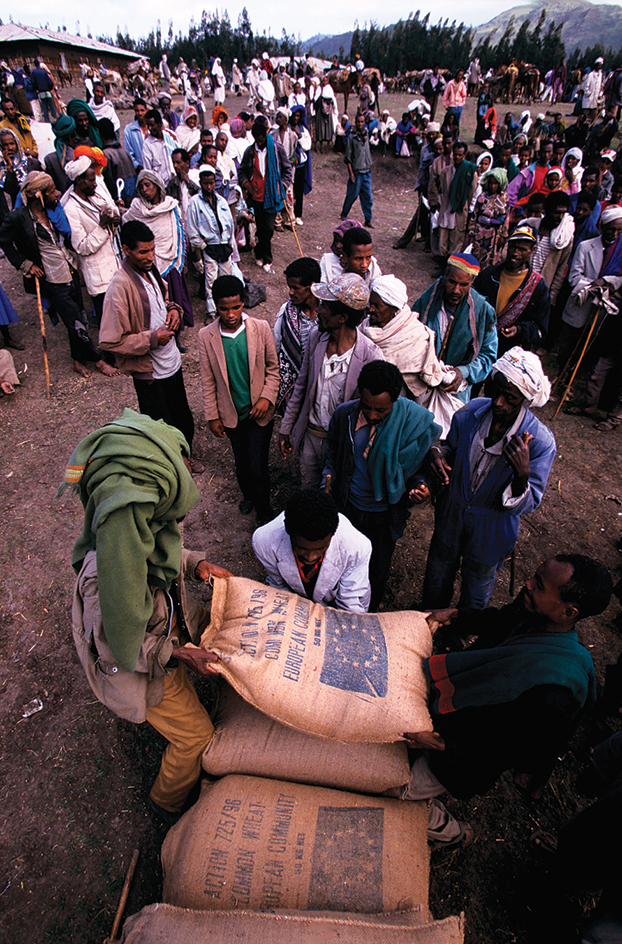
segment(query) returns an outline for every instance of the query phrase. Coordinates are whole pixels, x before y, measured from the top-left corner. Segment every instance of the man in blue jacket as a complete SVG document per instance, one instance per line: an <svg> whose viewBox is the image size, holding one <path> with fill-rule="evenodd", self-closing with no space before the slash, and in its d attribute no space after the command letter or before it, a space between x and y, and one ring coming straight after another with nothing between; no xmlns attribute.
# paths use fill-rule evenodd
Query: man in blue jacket
<svg viewBox="0 0 622 944"><path fill-rule="evenodd" d="M557 448L552 432L534 416L529 407L545 405L550 394L550 384L536 355L515 346L493 365L493 398L476 398L454 415L447 440L432 447L429 457L431 482L440 487L436 502L434 531L429 551L423 591L423 608L440 608L450 606L456 574L461 563L462 586L459 607L463 610L481 610L486 606L494 586L498 569L512 551L518 539L520 516L539 507Z"/></svg>

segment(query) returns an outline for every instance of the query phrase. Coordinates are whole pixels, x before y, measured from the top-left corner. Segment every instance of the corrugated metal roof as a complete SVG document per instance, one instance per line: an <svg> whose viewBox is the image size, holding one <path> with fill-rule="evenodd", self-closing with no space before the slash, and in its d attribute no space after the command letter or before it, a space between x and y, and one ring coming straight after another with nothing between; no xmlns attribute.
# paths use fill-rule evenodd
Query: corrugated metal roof
<svg viewBox="0 0 622 944"><path fill-rule="evenodd" d="M66 32L24 26L20 24L13 23L0 26L0 42L20 42L36 40L62 44L114 55L123 56L134 59L141 58L139 54L86 37L77 36Z"/></svg>

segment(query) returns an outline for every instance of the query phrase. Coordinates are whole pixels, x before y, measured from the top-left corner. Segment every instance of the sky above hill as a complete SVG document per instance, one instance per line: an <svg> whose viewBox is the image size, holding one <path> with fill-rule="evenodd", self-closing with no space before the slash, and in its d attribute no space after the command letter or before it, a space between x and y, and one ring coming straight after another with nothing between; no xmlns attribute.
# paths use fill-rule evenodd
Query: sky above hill
<svg viewBox="0 0 622 944"><path fill-rule="evenodd" d="M61 8L50 0L22 0L13 13L14 19L28 26L41 26L53 29L65 26L68 32L84 36L90 31L92 35L115 35L117 26L135 38L147 36L160 18L162 33L166 36L172 11L174 31L186 34L192 17L199 19L204 5L210 11L216 7L190 0L177 0L173 6L168 0L140 0L131 4L124 0L110 0L97 4L86 4L81 0L64 0ZM373 20L380 26L388 25L409 14L401 0L384 0L380 13L377 0L358 0L357 4L345 3L335 5L334 0L316 0L311 4L294 3L289 0L268 0L259 4L254 0L229 2L225 0L218 5L219 10L227 9L233 26L246 4L254 32L260 34L266 32L278 37L283 29L304 41L315 34L338 34L353 29L355 16L361 27ZM450 20L463 18L467 25L479 25L517 4L516 0L474 0L468 5L458 5L450 0L440 0L432 4L423 4L419 7L421 16L430 11L432 23L446 17ZM6 24L8 17L5 13L1 16Z"/></svg>

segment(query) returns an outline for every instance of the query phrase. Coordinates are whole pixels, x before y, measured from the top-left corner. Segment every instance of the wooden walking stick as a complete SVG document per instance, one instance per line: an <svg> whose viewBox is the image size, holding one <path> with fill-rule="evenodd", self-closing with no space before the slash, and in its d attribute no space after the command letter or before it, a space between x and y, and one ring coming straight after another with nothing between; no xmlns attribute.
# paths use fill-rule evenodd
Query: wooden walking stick
<svg viewBox="0 0 622 944"><path fill-rule="evenodd" d="M590 323L586 322L582 332L581 332L573 349L566 363L563 368L559 373L551 388L551 396L553 396L558 386L561 382L566 373L570 367L578 350L590 327Z"/></svg>
<svg viewBox="0 0 622 944"><path fill-rule="evenodd" d="M105 940L104 944L111 944L116 940L127 901L131 884L134 876L140 852L140 849L135 849L126 876L114 921L110 937Z"/></svg>
<svg viewBox="0 0 622 944"><path fill-rule="evenodd" d="M287 213L292 229L301 257L305 257L296 231L296 227L295 220L291 212L288 201L286 195L284 198L284 205L286 209Z"/></svg>
<svg viewBox="0 0 622 944"><path fill-rule="evenodd" d="M560 411L565 400L571 388L577 373L580 367L588 347L598 319L602 306L598 306L595 311L589 331L581 352L564 393L561 398L558 406L552 418L554 420Z"/></svg>
<svg viewBox="0 0 622 944"><path fill-rule="evenodd" d="M332 475L328 472L324 488L324 492L327 494L330 494Z"/></svg>
<svg viewBox="0 0 622 944"><path fill-rule="evenodd" d="M47 399L50 400L50 376L47 352L47 343L44 318L41 297L39 278L35 277L36 292L37 298L40 327L41 332L46 382L46 389Z"/></svg>

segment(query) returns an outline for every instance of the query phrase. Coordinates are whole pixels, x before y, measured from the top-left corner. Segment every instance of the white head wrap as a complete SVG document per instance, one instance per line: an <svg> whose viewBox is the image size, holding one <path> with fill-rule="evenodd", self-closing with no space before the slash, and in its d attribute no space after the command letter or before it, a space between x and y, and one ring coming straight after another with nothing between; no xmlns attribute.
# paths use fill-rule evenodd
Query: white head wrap
<svg viewBox="0 0 622 944"><path fill-rule="evenodd" d="M540 359L535 353L523 350L520 346L514 346L492 365L492 375L501 372L511 384L518 388L527 401L528 405L538 408L544 406L550 397L551 385L549 379L544 373Z"/></svg>
<svg viewBox="0 0 622 944"><path fill-rule="evenodd" d="M601 225L605 225L617 219L622 218L622 206L615 205L605 209L602 214L600 221Z"/></svg>
<svg viewBox="0 0 622 944"><path fill-rule="evenodd" d="M92 159L84 154L76 159L66 164L64 169L66 174L72 182L74 181L88 170L92 165Z"/></svg>
<svg viewBox="0 0 622 944"><path fill-rule="evenodd" d="M387 304L400 310L408 303L408 293L405 283L391 274L376 278L372 281L370 287L371 292L375 293Z"/></svg>

